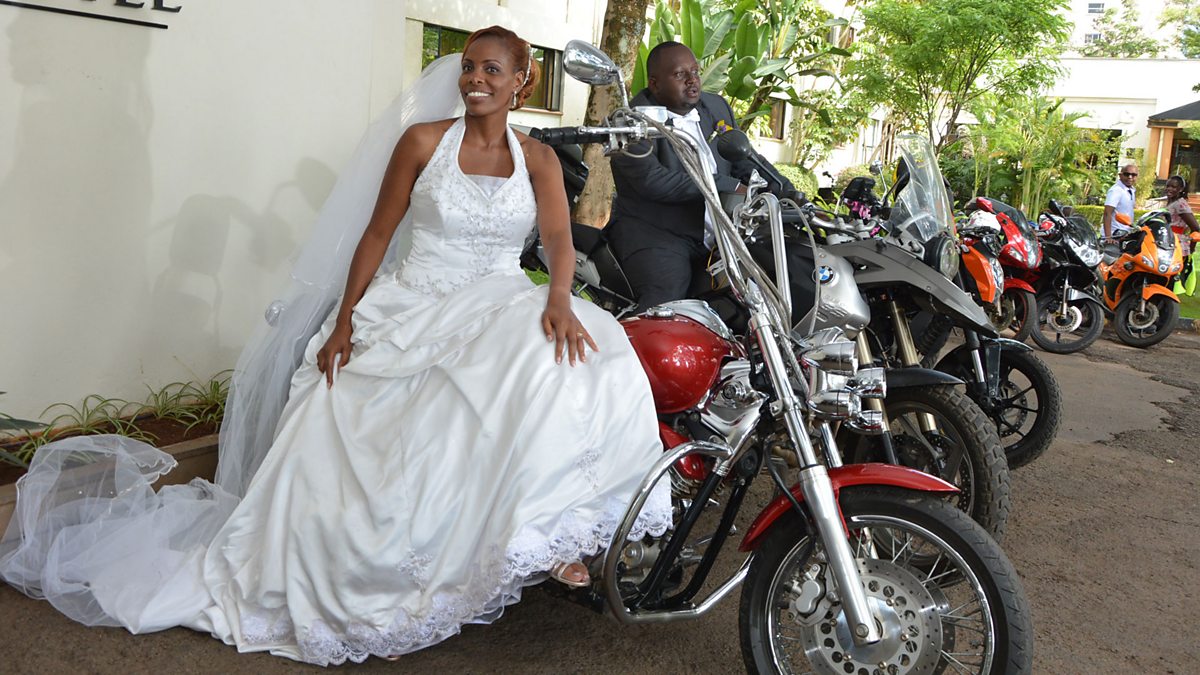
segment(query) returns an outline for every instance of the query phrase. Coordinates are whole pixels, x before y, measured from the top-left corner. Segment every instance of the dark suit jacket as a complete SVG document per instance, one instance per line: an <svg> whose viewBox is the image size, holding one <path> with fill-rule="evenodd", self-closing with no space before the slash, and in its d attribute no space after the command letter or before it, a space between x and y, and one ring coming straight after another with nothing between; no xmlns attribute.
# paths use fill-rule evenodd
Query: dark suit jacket
<svg viewBox="0 0 1200 675"><path fill-rule="evenodd" d="M705 205L699 189L684 170L678 157L663 138L630 147L630 153L643 154L653 142L653 152L644 158L633 158L623 154L613 156L611 162L616 191L611 222L607 235L621 256L641 249L670 246L672 239L683 239L694 245L703 241ZM730 106L720 95L703 92L697 106L701 130L710 138L720 120L736 129L735 116ZM732 165L713 148L717 168L715 179L718 190L732 193L754 167L747 161ZM658 105L648 89L644 89L629 102L631 106ZM789 182L784 189L793 189Z"/></svg>

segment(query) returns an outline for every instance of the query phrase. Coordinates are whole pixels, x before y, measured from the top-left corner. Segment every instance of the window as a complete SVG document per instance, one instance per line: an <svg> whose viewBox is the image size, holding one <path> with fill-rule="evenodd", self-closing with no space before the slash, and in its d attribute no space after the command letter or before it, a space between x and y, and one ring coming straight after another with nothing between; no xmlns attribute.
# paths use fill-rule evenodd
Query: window
<svg viewBox="0 0 1200 675"><path fill-rule="evenodd" d="M786 103L783 101L775 101L771 107L768 119L770 131L770 137L780 141L784 138L786 127Z"/></svg>
<svg viewBox="0 0 1200 675"><path fill-rule="evenodd" d="M555 50L533 46L532 59L538 62L541 68L541 77L536 88L525 104L526 108L556 111L561 110L561 93L562 85L561 62L561 53ZM426 24L423 31L422 58L422 68L441 56L462 51L469 33L464 31Z"/></svg>
<svg viewBox="0 0 1200 675"><path fill-rule="evenodd" d="M1103 2L1089 2L1087 6L1087 12L1090 14L1103 14L1105 7Z"/></svg>
<svg viewBox="0 0 1200 675"><path fill-rule="evenodd" d="M1084 37L1085 44L1090 44L1099 42L1101 38L1101 33L1087 33Z"/></svg>

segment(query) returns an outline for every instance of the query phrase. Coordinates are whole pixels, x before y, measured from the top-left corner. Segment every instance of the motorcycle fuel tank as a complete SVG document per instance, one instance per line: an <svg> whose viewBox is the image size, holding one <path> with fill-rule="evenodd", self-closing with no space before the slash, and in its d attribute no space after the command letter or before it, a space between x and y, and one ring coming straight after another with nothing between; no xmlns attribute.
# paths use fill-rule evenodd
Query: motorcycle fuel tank
<svg viewBox="0 0 1200 675"><path fill-rule="evenodd" d="M740 350L735 344L724 339L697 321L680 315L658 316L642 315L622 322L625 331L647 375L658 413L677 413L699 405L712 387L725 360L738 354Z"/></svg>

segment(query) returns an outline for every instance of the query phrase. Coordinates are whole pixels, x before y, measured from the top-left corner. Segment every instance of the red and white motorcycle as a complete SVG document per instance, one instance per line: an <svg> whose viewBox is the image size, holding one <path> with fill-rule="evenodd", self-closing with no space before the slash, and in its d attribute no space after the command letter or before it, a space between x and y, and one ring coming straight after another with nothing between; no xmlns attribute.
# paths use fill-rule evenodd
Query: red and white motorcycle
<svg viewBox="0 0 1200 675"><path fill-rule="evenodd" d="M766 222L782 242L779 200L753 185L734 221L722 208L716 188L687 137L626 105L600 126L556 130L582 142L600 142L613 154L645 138L666 137L706 196L728 285L751 317L745 336L735 336L705 303L693 300L662 305L622 323L650 378L665 454L643 480L605 554L593 564L593 585L577 598L630 624L699 618L741 585L740 639L749 672L886 673L956 672L1019 673L1032 669L1032 631L1027 603L1016 572L993 538L944 498L956 491L951 484L915 470L884 464L843 465L834 438L837 425L880 430L880 413L861 404L886 393L882 369L858 367L854 337L837 328L813 329L821 317L869 316L846 261L821 251L817 295L804 336L792 331L786 255L776 253L777 284L754 262L737 229ZM743 557L735 572L701 598L755 480L767 474L778 494L753 520L736 547ZM677 513L674 528L661 537L627 542L633 522L655 485L670 480ZM571 76L594 85L617 84L625 95L619 71L606 54L575 40L564 50L564 67ZM772 457L785 452L795 460L797 480L789 485Z"/></svg>

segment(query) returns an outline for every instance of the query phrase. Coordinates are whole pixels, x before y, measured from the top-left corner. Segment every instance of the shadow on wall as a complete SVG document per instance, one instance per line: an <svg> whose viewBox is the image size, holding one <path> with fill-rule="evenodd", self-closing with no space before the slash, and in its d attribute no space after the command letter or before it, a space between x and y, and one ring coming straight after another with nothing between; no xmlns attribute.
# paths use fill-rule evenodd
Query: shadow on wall
<svg viewBox="0 0 1200 675"><path fill-rule="evenodd" d="M18 100L6 100L14 126L14 147L3 154L12 167L0 180L0 287L27 289L18 296L5 299L5 313L20 318L27 331L2 331L0 353L22 355L5 364L5 387L28 408L104 390L137 366L136 335L142 328L135 320L148 292L141 239L148 228L152 170L146 139L152 123L152 105L147 93L146 70L151 31L6 6L13 17L5 32L7 72L0 71L0 87L20 92Z"/></svg>
<svg viewBox="0 0 1200 675"><path fill-rule="evenodd" d="M275 272L291 264L290 258L298 247L292 222L280 212L295 213L290 201L299 198L304 207L315 213L333 188L337 176L328 166L312 158L303 158L298 163L293 178L275 188L263 208L258 211L234 197L198 194L187 197L175 217L156 226L151 239L169 234L168 265L156 278L152 290L151 317L174 317L171 321L154 321L154 327L147 332L147 350L164 351L160 341L170 341L169 351L189 371L192 363L234 363L241 348L240 339L227 339L222 330L223 301L222 272L228 257L239 262L245 260L267 272ZM248 334L254 326L236 326L232 332L237 335ZM229 256L232 246L238 246L246 244L245 254ZM197 378L207 377L206 373L191 373Z"/></svg>

